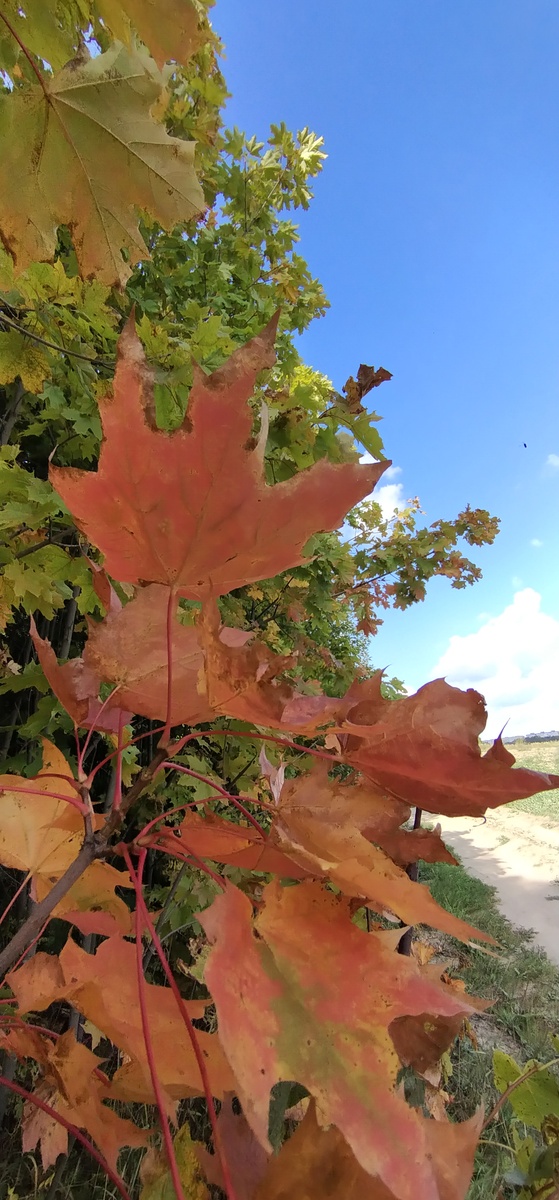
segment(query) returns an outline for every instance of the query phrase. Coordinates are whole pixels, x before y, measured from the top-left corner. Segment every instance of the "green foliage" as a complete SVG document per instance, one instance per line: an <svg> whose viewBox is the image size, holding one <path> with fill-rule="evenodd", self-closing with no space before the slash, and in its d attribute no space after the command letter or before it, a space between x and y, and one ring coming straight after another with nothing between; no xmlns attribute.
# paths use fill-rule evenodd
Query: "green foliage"
<svg viewBox="0 0 559 1200"><path fill-rule="evenodd" d="M535 1194L546 1196L556 1189L559 1182L559 1081L556 1073L549 1069L557 1064L557 1059L546 1065L530 1059L522 1069L511 1056L496 1049L493 1055L494 1086L504 1095L509 1088L507 1099L517 1120L513 1133L515 1164L505 1177L506 1182L518 1189L519 1200L526 1200ZM537 1142L522 1126L538 1131L540 1136ZM554 1037L555 1046L559 1050L559 1038Z"/></svg>

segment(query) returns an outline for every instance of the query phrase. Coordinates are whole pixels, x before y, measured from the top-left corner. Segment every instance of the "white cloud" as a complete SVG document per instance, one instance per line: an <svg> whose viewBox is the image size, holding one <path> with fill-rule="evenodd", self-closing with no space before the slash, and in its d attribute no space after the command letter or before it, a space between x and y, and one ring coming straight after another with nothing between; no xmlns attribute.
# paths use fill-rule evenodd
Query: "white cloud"
<svg viewBox="0 0 559 1200"><path fill-rule="evenodd" d="M488 617L476 632L465 636L454 636L431 674L431 678L446 677L449 683L464 688L473 687L485 696L489 715L485 736L495 737L506 723L505 735L515 735L559 728L559 621L541 611L541 596L530 587L516 593L512 603L497 616Z"/></svg>
<svg viewBox="0 0 559 1200"><path fill-rule="evenodd" d="M547 456L546 465L555 469L559 468L559 455L552 453Z"/></svg>
<svg viewBox="0 0 559 1200"><path fill-rule="evenodd" d="M402 482L395 482L401 473L401 468L397 466L390 466L383 474L382 481L365 500L371 499L380 505L384 520L390 520L397 512L406 508L407 503ZM371 463L377 461L367 452L360 459L360 463Z"/></svg>
<svg viewBox="0 0 559 1200"><path fill-rule="evenodd" d="M531 547L540 548L543 546L543 542L538 538L533 538L530 542Z"/></svg>

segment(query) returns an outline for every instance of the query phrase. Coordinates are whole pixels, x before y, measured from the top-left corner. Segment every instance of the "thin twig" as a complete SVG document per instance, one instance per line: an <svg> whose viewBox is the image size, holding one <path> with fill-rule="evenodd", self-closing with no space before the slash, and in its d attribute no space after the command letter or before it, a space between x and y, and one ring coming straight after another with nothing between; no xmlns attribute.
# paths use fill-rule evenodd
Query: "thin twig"
<svg viewBox="0 0 559 1200"><path fill-rule="evenodd" d="M506 1088L494 1105L490 1112L486 1118L482 1127L482 1132L484 1132L488 1126L498 1114L501 1109L513 1091L535 1074L553 1067L559 1063L559 1057L556 1057L545 1063L538 1063L524 1072Z"/></svg>
<svg viewBox="0 0 559 1200"><path fill-rule="evenodd" d="M177 1200L186 1200L183 1189L166 1111L165 1096L158 1074L149 1020L146 993L146 983L143 970L142 955L142 928L145 921L141 877L147 852L143 850L140 855L137 871L135 871L129 854L126 851L125 858L136 892L135 939L136 962L139 1003L144 1042L150 1075L158 1109L168 1163Z"/></svg>
<svg viewBox="0 0 559 1200"><path fill-rule="evenodd" d="M60 1113L38 1097L36 1093L31 1093L24 1088L0 1074L0 1085L6 1087L45 1112L50 1117L66 1128L68 1132L84 1146L101 1167L116 1187L124 1200L132 1200L121 1179L112 1169L104 1158L92 1143L73 1125L63 1117Z"/></svg>
<svg viewBox="0 0 559 1200"><path fill-rule="evenodd" d="M39 343L64 355L70 356L110 370L114 370L117 360L109 361L85 355L54 343L41 337L12 319L6 316L4 312L0 310L0 323L4 323L12 327L23 335Z"/></svg>

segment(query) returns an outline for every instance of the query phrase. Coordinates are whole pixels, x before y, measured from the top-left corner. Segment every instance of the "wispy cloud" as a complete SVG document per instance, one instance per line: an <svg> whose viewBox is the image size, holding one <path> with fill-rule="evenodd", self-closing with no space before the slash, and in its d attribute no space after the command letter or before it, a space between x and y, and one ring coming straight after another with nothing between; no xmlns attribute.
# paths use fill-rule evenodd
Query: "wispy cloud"
<svg viewBox="0 0 559 1200"><path fill-rule="evenodd" d="M554 453L550 453L546 460L546 465L554 469L559 469L559 455Z"/></svg>
<svg viewBox="0 0 559 1200"><path fill-rule="evenodd" d="M541 548L543 546L543 542L538 538L536 537L531 539L530 544L533 547L537 548Z"/></svg>

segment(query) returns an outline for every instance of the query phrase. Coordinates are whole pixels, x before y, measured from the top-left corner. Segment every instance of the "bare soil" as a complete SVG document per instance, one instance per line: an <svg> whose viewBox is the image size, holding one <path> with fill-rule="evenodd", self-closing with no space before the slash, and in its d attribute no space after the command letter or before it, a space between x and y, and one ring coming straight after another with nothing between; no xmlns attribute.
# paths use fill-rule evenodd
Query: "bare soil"
<svg viewBox="0 0 559 1200"><path fill-rule="evenodd" d="M459 855L466 870L483 882L495 888L502 913L515 925L534 931L534 941L543 948L551 961L559 967L559 823L550 819L510 808L488 811L485 818L458 818L438 817L445 842Z"/></svg>

